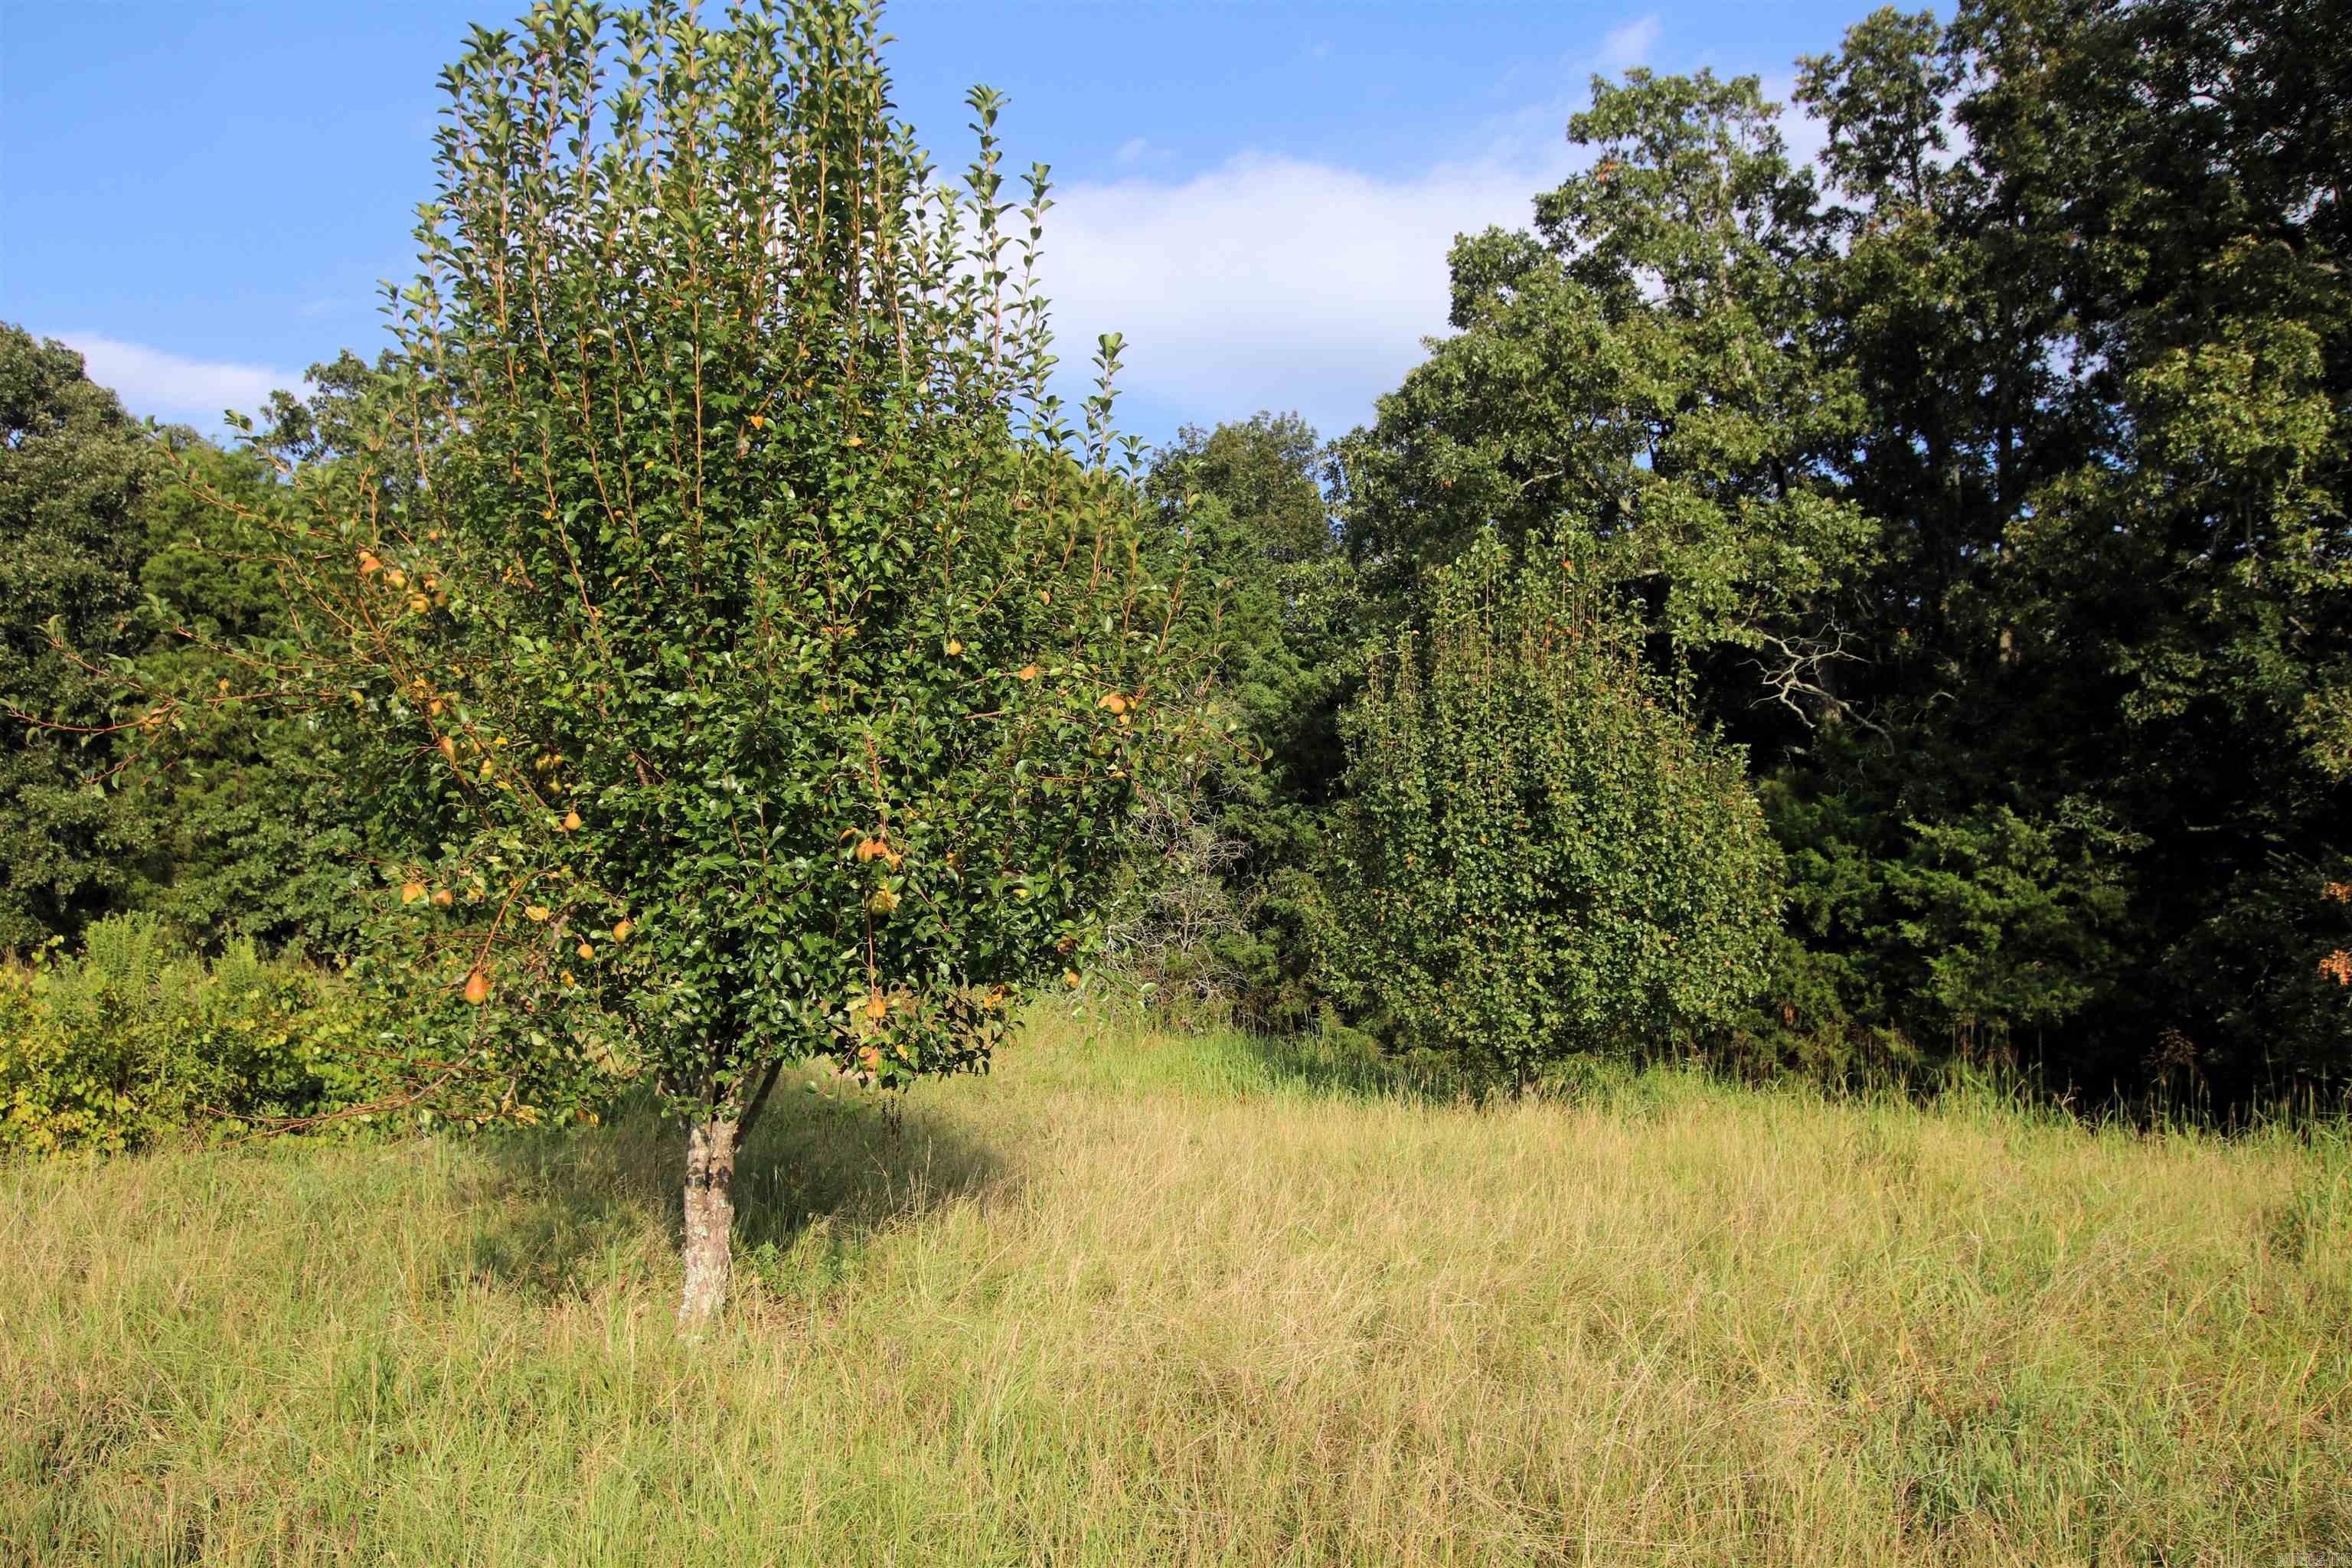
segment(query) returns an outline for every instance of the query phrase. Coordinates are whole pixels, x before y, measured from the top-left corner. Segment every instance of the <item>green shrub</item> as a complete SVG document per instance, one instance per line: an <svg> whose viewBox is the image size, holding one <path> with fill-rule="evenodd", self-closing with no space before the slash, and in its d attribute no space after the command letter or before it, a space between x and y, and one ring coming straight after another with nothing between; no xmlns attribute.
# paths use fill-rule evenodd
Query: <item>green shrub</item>
<svg viewBox="0 0 2352 1568"><path fill-rule="evenodd" d="M1846 790L1813 788L1786 774L1761 785L1765 815L1783 849L1788 889L1787 930L1777 942L1762 1005L1725 1037L1726 1055L1751 1066L1796 1068L1836 1079L1936 1079L1955 1063L2033 1064L2042 1039L2072 1036L2086 1018L2113 1016L2123 1000L2134 856L2145 846L2093 801L2069 797L2049 812L2022 811L2006 803L1958 808L1931 804L1906 812L1901 778L1857 781Z"/></svg>
<svg viewBox="0 0 2352 1568"><path fill-rule="evenodd" d="M1546 1065L1579 1052L1658 1047L1727 1018L1758 986L1779 900L1777 858L1736 750L1693 725L1670 685L1643 665L1639 617L1599 587L1598 575L1544 550L1517 568L1491 535L1433 580L1426 637L1408 636L1374 665L1366 691L1345 718L1350 796L1340 816L1325 961L1339 993L1391 1049L1437 1049L1526 1083Z"/></svg>
<svg viewBox="0 0 2352 1568"><path fill-rule="evenodd" d="M81 956L0 968L0 1152L121 1152L176 1135L219 1136L256 1124L319 1116L387 1096L397 1087L362 1048L364 1019L339 980L297 961L260 959L249 942L236 943L210 963L190 952L152 915L110 917L90 926Z"/></svg>

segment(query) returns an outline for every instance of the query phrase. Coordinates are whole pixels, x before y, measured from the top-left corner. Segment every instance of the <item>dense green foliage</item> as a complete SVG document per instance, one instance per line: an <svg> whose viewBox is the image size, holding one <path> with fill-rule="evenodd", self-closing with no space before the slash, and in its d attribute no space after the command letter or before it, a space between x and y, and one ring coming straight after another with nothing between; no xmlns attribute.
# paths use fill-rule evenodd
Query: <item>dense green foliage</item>
<svg viewBox="0 0 2352 1568"><path fill-rule="evenodd" d="M1846 987L1805 1022L1812 1035L1874 1023L1922 1040L2032 1032L2057 1072L2097 1086L2172 1070L2231 1093L2294 1074L2339 1079L2352 1068L2352 993L2326 967L2352 938L2352 910L2329 891L2352 878L2352 778L2337 748L2352 686L2352 553L2344 407L2352 353L2344 284L2343 132L2325 106L2345 79L2346 45L2321 8L2171 2L2140 6L1969 6L1948 29L1884 13L1853 30L1841 57L1807 62L1799 96L1828 121L1830 196L1815 220L1836 241L1821 326L1856 376L1868 411L1844 486L1884 526L1881 563L1854 581L1844 619L1874 730L1831 745L1790 744L1783 831L1818 864L1861 873L1811 882L1812 977L1849 965L1897 980L1876 994ZM1952 916L1915 912L1967 860ZM1944 97L1966 150L1918 106Z"/></svg>
<svg viewBox="0 0 2352 1568"><path fill-rule="evenodd" d="M380 1042L382 1020L312 965L259 958L251 941L233 941L219 958L207 962L190 956L154 916L105 918L90 926L85 952L61 961L44 951L32 964L0 967L0 1152L119 1152L184 1135L232 1136L256 1125L329 1118L388 1098L399 1081ZM383 1123L390 1114L359 1110L332 1123L346 1130Z"/></svg>
<svg viewBox="0 0 2352 1568"><path fill-rule="evenodd" d="M1811 328L1810 274L1828 250L1809 225L1811 175L1790 162L1754 79L1659 79L1634 69L1622 86L1596 80L1593 107L1570 121L1570 138L1599 152L1591 170L1536 201L1536 235L1492 231L1463 239L1452 254L1454 335L1380 405L1378 423L1343 444L1349 548L1403 591L1414 568L1444 563L1489 527L1513 540L1567 522L1601 546L1612 572L1654 583L1659 620L1682 644L1751 649L1774 671L1802 672L1827 600L1873 547L1878 526L1836 488L1830 467L1851 443L1859 409L1851 374L1829 362Z"/></svg>
<svg viewBox="0 0 2352 1568"><path fill-rule="evenodd" d="M1794 882L1778 972L1730 1047L1824 1067L2000 1050L2100 1093L2157 1082L2231 1097L2352 1074L2352 910L2341 890L2352 879L2352 531L2347 507L2352 301L2344 283L2343 35L2320 8L2165 0L2133 6L1988 0L1948 24L1883 11L1853 29L1841 54L1804 62L1798 97L1829 133L1819 173L1792 164L1755 82L1627 75L1570 126L1592 163L1536 205L1536 233L1470 236L1453 253L1456 331L1341 448L1347 542L1395 597L1480 527L1515 538L1565 524L1644 598L1708 709L1749 744Z"/></svg>
<svg viewBox="0 0 2352 1568"><path fill-rule="evenodd" d="M112 772L114 748L107 731L120 692L104 670L87 662L133 645L142 550L141 506L155 484L159 465L111 394L87 381L78 355L54 342L38 342L16 327L0 325L0 705L11 718L0 744L0 949L30 945L50 933L74 931L92 913L132 898L155 871L146 825L122 797L86 783ZM80 656L55 645L48 627L53 620Z"/></svg>
<svg viewBox="0 0 2352 1568"><path fill-rule="evenodd" d="M205 503L198 490L257 508L272 489L267 456L324 454L284 421L258 452L230 453L173 431L184 482L175 482L166 450L125 418L112 395L89 383L71 350L0 327L0 383L7 386L7 440L0 448L0 700L13 718L0 740L0 951L79 936L88 921L112 912L154 910L204 945L242 935L277 945L296 940L334 952L354 926L352 854L372 826L317 725L253 708L247 700L271 679L221 649L284 633L289 615L268 536L239 512ZM142 727L158 693L186 690L215 699L160 752ZM351 395L331 366L321 366L318 411ZM307 430L312 411L289 400L283 412Z"/></svg>
<svg viewBox="0 0 2352 1568"><path fill-rule="evenodd" d="M1204 1000L1257 1027L1297 1028L1316 1004L1307 928L1317 906L1323 824L1343 765L1337 715L1358 666L1361 604L1353 566L1338 550L1317 469L1323 452L1314 430L1296 415L1260 415L1210 430L1190 427L1155 455L1145 486L1158 530L1192 562L1192 576L1212 588L1215 613L1192 628L1214 672L1213 702L1234 741L1183 795L1162 798L1140 823L1139 904L1121 931L1120 965L1158 988L1163 1007Z"/></svg>
<svg viewBox="0 0 2352 1568"><path fill-rule="evenodd" d="M1519 567L1490 535L1429 584L1426 633L1404 635L1391 658L1379 661L1349 716L1349 767L1328 899L1335 913L1326 952L1339 991L1392 1046L1448 1051L1519 1082L1566 1054L1654 1048L1726 1022L1753 993L1777 898L1777 861L1737 752L1693 728L1674 689L1641 665L1642 623L1598 584L1591 564L1539 552Z"/></svg>

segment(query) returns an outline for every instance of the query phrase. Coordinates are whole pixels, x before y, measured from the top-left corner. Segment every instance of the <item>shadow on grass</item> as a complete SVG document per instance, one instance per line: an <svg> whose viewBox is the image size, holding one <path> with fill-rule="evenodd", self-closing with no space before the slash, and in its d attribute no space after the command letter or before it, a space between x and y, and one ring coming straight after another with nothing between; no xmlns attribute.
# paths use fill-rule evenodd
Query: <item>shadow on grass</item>
<svg viewBox="0 0 2352 1568"><path fill-rule="evenodd" d="M1358 1100L1403 1100L1420 1103L1450 1101L1463 1099L1469 1086L1465 1077L1449 1064L1420 1055L1400 1057L1382 1054L1376 1047L1315 1035L1279 1036L1247 1034L1234 1037L1236 1047L1246 1051L1271 1087L1322 1097Z"/></svg>
<svg viewBox="0 0 2352 1568"><path fill-rule="evenodd" d="M2315 1092L2253 1101L2106 1098L2053 1084L2035 1070L2009 1061L1924 1063L1908 1070L1867 1061L1837 1072L1780 1069L1717 1049L1682 1046L1565 1055L1516 1079L1499 1067L1427 1049L1388 1055L1368 1035L1344 1030L1274 1037L1235 1031L1202 1037L1204 1052L1238 1089L1298 1092L1318 1097L1486 1108L1530 1100L1636 1117L1658 1114L1704 1093L1790 1093L1843 1104L1984 1113L2094 1129L2114 1125L2149 1136L2176 1132L2290 1137L2306 1148L2352 1147L2352 1095L2325 1100Z"/></svg>
<svg viewBox="0 0 2352 1568"><path fill-rule="evenodd" d="M1005 1180L1004 1163L995 1152L973 1142L947 1120L910 1105L894 1123L871 1101L782 1089L737 1165L735 1245L739 1273L788 1297L820 1291L844 1278L874 1238L956 1201L984 1197ZM500 1137L484 1143L490 1173L468 1196L480 1219L468 1241L468 1274L477 1280L546 1300L582 1297L603 1288L653 1283L674 1270L679 1231L684 1134L646 1103L635 1103L602 1126Z"/></svg>
<svg viewBox="0 0 2352 1568"><path fill-rule="evenodd" d="M1333 1099L1400 1100L1416 1104L1485 1107L1531 1098L1569 1105L1620 1097L1643 1076L1635 1064L1621 1059L1582 1056L1565 1058L1523 1079L1515 1079L1500 1068L1427 1049L1389 1055L1364 1036L1343 1034L1300 1035L1288 1037L1236 1036L1271 1086Z"/></svg>
<svg viewBox="0 0 2352 1568"><path fill-rule="evenodd" d="M1563 1057L1520 1078L1473 1056L1458 1058L1429 1049L1387 1054L1367 1037L1344 1033L1283 1037L1236 1034L1229 1048L1243 1052L1268 1089L1357 1100L1399 1100L1419 1105L1489 1108L1532 1100L1565 1106L1643 1112L1689 1089L1693 1069L1704 1066L1685 1058L1580 1054Z"/></svg>

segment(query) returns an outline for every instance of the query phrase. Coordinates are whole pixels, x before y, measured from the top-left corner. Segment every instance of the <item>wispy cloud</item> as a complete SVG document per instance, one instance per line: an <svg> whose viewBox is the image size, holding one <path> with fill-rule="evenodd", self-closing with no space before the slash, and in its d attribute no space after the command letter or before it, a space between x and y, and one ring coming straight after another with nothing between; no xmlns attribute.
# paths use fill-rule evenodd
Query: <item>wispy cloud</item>
<svg viewBox="0 0 2352 1568"><path fill-rule="evenodd" d="M1607 33L1597 54L1596 68L1603 72L1612 73L1648 64L1662 30L1659 16L1653 12Z"/></svg>
<svg viewBox="0 0 2352 1568"><path fill-rule="evenodd" d="M1179 182L1128 174L1110 181L1064 188L1047 227L1045 273L1066 363L1083 364L1098 332L1118 330L1128 338L1126 384L1140 403L1203 421L1246 416L1259 408L1297 409L1330 435L1369 418L1372 403L1423 356L1424 340L1447 329L1449 251L1456 237L1495 226L1526 227L1535 195L1555 186L1587 158L1562 135L1567 118L1586 102L1591 73L1616 73L1648 58L1660 35L1657 17L1645 15L1606 34L1589 56L1560 65L1568 87L1520 99L1514 110L1489 117L1466 154L1407 173L1376 174L1334 163L1247 153ZM1123 147L1119 166L1135 166Z"/></svg>
<svg viewBox="0 0 2352 1568"><path fill-rule="evenodd" d="M274 389L298 389L304 384L302 374L251 363L199 361L161 350L89 332L70 331L58 334L58 339L83 355L89 379L114 390L131 413L213 429L219 427L224 410L252 412L260 408Z"/></svg>

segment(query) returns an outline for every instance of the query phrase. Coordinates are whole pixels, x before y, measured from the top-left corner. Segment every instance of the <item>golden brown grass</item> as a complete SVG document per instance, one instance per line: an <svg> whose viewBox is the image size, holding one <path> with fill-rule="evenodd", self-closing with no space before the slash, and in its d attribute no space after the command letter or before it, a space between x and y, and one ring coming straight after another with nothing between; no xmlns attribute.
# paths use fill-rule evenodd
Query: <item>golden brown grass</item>
<svg viewBox="0 0 2352 1568"><path fill-rule="evenodd" d="M2090 1130L1965 1095L1931 1108L1731 1089L1676 1072L1617 1080L1580 1100L1481 1110L1381 1090L1378 1075L1228 1038L1103 1037L1049 1022L1007 1053L995 1077L925 1088L895 1134L875 1116L809 1096L764 1133L749 1166L741 1298L721 1331L698 1345L671 1331L674 1147L646 1123L549 1137L165 1155L0 1173L0 1554L28 1562L507 1563L2273 1563L2352 1552L2352 1159L2337 1129L2217 1137Z"/></svg>

